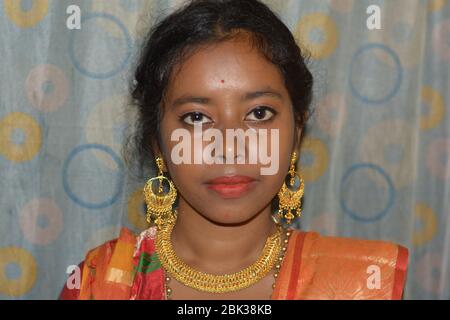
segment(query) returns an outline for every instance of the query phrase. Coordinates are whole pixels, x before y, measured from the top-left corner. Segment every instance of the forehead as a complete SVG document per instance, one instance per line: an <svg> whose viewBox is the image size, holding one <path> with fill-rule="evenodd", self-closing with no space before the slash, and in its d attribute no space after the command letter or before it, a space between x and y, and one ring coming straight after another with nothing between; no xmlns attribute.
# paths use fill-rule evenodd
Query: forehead
<svg viewBox="0 0 450 320"><path fill-rule="evenodd" d="M247 41L237 39L199 47L175 68L169 86L169 91L180 91L212 88L210 89L232 87L246 89L268 85L280 89L284 89L284 83L282 75L277 66L268 61L258 49L254 47Z"/></svg>

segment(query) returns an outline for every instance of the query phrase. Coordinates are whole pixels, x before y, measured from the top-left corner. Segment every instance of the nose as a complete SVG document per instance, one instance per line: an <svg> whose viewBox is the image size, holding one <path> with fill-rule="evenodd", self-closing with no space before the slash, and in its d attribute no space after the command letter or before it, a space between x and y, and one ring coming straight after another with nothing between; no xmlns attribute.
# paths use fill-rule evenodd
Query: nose
<svg viewBox="0 0 450 320"><path fill-rule="evenodd" d="M227 163L228 158L228 162L237 163L245 163L246 158L246 154L248 151L248 146L246 142L245 135L245 130L247 129L242 122L234 121L224 121L219 124L216 129L220 130L223 140L222 144L222 149L218 148L215 156L219 163Z"/></svg>
<svg viewBox="0 0 450 320"><path fill-rule="evenodd" d="M244 163L245 161L245 148L239 148L239 146L235 145L227 146L225 141L224 148L225 146L225 152L217 152L216 156L215 157L217 161L216 163L227 163L227 156L228 158L232 157L232 163ZM227 143L230 144L232 143ZM229 159L228 162L230 161Z"/></svg>

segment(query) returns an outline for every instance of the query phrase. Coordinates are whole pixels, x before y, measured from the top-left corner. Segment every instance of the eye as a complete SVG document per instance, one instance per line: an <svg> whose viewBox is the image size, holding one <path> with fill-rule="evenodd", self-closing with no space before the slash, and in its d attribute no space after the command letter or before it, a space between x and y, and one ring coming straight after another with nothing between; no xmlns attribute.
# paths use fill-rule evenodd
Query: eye
<svg viewBox="0 0 450 320"><path fill-rule="evenodd" d="M273 109L269 107L265 106L259 106L254 109L247 114L246 120L255 121L265 121L269 120L274 116L275 116L277 112Z"/></svg>
<svg viewBox="0 0 450 320"><path fill-rule="evenodd" d="M200 112L190 112L181 116L180 119L181 120L190 125L201 124L210 123L212 122L211 119L202 113Z"/></svg>

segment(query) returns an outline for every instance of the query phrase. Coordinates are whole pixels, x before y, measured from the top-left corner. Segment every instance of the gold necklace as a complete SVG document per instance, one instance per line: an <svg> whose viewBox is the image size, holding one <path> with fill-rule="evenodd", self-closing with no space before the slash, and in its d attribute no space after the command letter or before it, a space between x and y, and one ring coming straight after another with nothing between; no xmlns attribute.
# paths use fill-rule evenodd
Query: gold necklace
<svg viewBox="0 0 450 320"><path fill-rule="evenodd" d="M277 225L277 232L268 237L262 253L255 263L236 273L220 275L209 274L193 269L181 260L174 251L171 242L171 235L175 222L168 223L157 232L156 245L156 250L162 267L176 279L187 286L202 291L216 293L221 293L237 291L250 286L254 284L263 278L276 266L277 272L273 275L276 279L287 246L281 246L281 239L282 229L281 225ZM170 296L171 291L168 287L166 293ZM166 276L166 282L170 282L170 277ZM284 243L287 244L287 238Z"/></svg>
<svg viewBox="0 0 450 320"><path fill-rule="evenodd" d="M272 290L274 290L276 286L276 282L278 278L278 276L284 261L284 257L287 251L288 244L289 242L289 238L292 233L290 230L286 230L285 235L284 244L280 253L280 255L278 259L278 262L275 267L274 277L274 281L272 285ZM169 286L171 279L169 275L165 272L165 288L166 298L167 300L171 300L172 292L173 292L171 288ZM271 299L273 294L273 292L272 291L268 298Z"/></svg>

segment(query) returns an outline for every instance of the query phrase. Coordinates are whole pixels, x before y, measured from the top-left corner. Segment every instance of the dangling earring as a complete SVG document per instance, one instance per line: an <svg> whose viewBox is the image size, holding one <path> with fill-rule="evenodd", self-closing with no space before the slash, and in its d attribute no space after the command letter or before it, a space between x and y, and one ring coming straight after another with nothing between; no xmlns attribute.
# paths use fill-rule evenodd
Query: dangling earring
<svg viewBox="0 0 450 320"><path fill-rule="evenodd" d="M304 182L300 175L296 175L295 165L297 158L296 152L293 152L291 159L291 163L290 168L288 172L290 176L289 187L284 182L278 194L279 200L279 206L278 215L279 219L284 218L287 224L290 224L292 220L296 218L301 216L301 199L304 193ZM294 187L296 178L299 180L299 186L297 190L291 190L290 188ZM292 213L294 210L295 214ZM283 211L287 211L286 213Z"/></svg>
<svg viewBox="0 0 450 320"><path fill-rule="evenodd" d="M147 205L147 221L150 225L152 219L159 229L167 224L175 223L176 217L172 210L172 206L176 199L177 195L177 191L172 181L165 177L162 169L163 161L161 157L156 157L156 162L158 169L158 176L149 179L144 188L144 198ZM169 191L164 195L163 180L166 180L169 186ZM158 180L159 182L157 193L153 193L153 182Z"/></svg>

